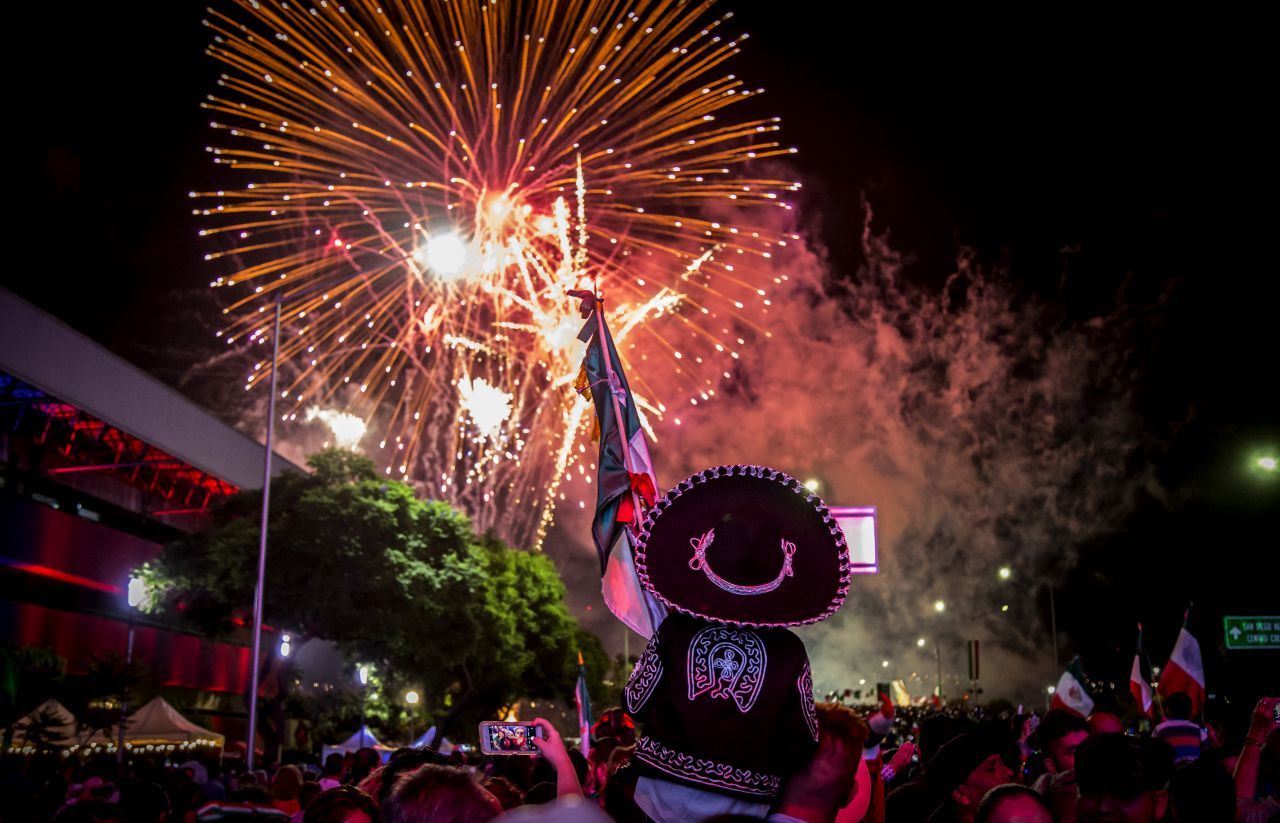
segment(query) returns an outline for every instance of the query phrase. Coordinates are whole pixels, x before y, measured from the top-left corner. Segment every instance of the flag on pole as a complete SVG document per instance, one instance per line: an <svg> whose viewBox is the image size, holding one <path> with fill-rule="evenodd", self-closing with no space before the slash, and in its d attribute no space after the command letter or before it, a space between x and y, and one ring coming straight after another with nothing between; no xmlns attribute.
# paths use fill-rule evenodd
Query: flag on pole
<svg viewBox="0 0 1280 823"><path fill-rule="evenodd" d="M575 701L577 705L578 717L578 723L581 739L580 749L584 756L589 756L591 747L591 738L592 716L584 663L582 654L579 650L578 655L579 672L575 692Z"/></svg>
<svg viewBox="0 0 1280 823"><path fill-rule="evenodd" d="M1169 696L1178 692L1184 692L1190 697L1192 704L1192 715L1197 714L1203 705L1206 693L1204 669L1198 642L1188 630L1185 619L1168 662L1160 674L1157 690L1160 695L1167 700Z"/></svg>
<svg viewBox="0 0 1280 823"><path fill-rule="evenodd" d="M1153 695L1148 678L1144 674L1141 661L1142 651L1142 633L1141 624L1139 624L1137 646L1131 669L1130 682L1130 690L1141 712L1150 719L1153 715Z"/></svg>
<svg viewBox="0 0 1280 823"><path fill-rule="evenodd" d="M591 532L599 555L604 602L621 621L646 639L651 638L666 612L642 587L635 570L629 526L638 527L646 507L654 503L658 487L639 414L603 315L603 302L590 292L570 291L571 296L583 298L582 312L587 322L579 336L588 346L578 390L593 402L599 430L597 501Z"/></svg>
<svg viewBox="0 0 1280 823"><path fill-rule="evenodd" d="M1063 709L1086 718L1092 713L1094 702L1085 685L1085 678L1079 657L1075 657L1062 675L1054 691L1051 703L1052 708Z"/></svg>

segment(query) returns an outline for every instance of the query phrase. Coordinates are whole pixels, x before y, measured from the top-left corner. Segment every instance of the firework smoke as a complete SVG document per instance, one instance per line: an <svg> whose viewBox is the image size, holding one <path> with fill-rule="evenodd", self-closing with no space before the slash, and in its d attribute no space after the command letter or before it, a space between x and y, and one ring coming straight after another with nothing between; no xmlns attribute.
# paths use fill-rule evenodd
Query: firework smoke
<svg viewBox="0 0 1280 823"><path fill-rule="evenodd" d="M902 677L916 696L932 691L936 678L935 643L942 649L946 694L955 695L967 681L962 663L966 638L984 641L983 681L987 694L1030 697L1055 675L1038 603L1072 564L1081 545L1114 531L1143 491L1153 491L1156 481L1133 460L1148 445L1133 405L1134 315L1122 308L1084 322L1068 321L1053 305L1026 296L998 274L984 272L965 254L944 288L937 292L910 285L902 278L902 258L871 230L869 208L862 243L867 265L852 278L832 278L818 250L797 248L785 259L789 288L778 291L770 339L745 355L736 378L714 403L669 414L652 451L666 485L706 466L730 462L769 464L801 477L816 477L828 504L878 506L881 570L877 577L855 579L848 602L834 619L805 630L818 693ZM593 588L574 560L563 563L572 587ZM1010 567L1009 579L1000 580L999 567Z"/></svg>

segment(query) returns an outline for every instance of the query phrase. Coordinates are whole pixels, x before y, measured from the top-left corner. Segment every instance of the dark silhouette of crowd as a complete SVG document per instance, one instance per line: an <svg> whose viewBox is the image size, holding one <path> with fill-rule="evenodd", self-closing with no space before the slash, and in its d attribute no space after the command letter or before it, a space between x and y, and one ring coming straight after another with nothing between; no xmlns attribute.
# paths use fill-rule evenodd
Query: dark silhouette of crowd
<svg viewBox="0 0 1280 823"><path fill-rule="evenodd" d="M1273 823L1280 820L1280 724L1275 717L1277 698L1260 699L1246 728L1233 735L1190 716L1189 704L1175 695L1163 702L1164 719L1148 733L1135 733L1114 714L1099 711L1086 718L1063 709L1022 714L963 706L894 708L887 700L874 709L823 702L817 705L819 744L815 754L786 777L781 796L765 819L779 823L915 823ZM536 756L486 756L457 749L446 755L429 749L398 749L384 761L374 749L331 755L322 763L287 764L249 772L224 767L215 760L171 764L139 757L122 769L109 754L82 760L53 754L6 758L0 776L0 823L56 820L60 823L153 823L228 820L273 820L303 823L482 823L489 820L648 821L634 800L636 777L631 762L636 743L636 729L622 709L611 709L594 726L588 756L568 746L545 720ZM754 819L743 815L716 815L717 823Z"/></svg>

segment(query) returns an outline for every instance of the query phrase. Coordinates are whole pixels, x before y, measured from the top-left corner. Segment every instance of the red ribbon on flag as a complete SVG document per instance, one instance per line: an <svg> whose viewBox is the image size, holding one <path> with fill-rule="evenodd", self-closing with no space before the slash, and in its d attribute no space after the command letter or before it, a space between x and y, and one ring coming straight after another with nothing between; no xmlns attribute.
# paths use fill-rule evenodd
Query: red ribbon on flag
<svg viewBox="0 0 1280 823"><path fill-rule="evenodd" d="M628 472L631 490L637 495L646 508L652 506L656 498L656 490L649 474ZM627 523L634 522L636 514L632 495L625 495L620 502L617 518L618 522Z"/></svg>

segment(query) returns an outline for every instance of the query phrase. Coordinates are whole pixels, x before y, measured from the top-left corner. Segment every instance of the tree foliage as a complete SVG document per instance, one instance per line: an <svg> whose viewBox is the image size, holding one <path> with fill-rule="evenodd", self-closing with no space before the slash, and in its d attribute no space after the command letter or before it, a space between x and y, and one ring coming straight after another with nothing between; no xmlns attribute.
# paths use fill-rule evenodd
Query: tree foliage
<svg viewBox="0 0 1280 823"><path fill-rule="evenodd" d="M552 563L544 555L511 549L491 536L477 537L466 517L443 502L418 499L409 485L377 476L372 461L348 451L330 450L311 456L312 475L285 475L272 481L263 622L295 635L298 645L315 636L335 642L350 662L374 663L386 684L411 685L423 691L423 712L455 732L520 697L565 697L572 691L582 633L564 604L565 589ZM166 613L214 636L228 636L250 613L256 578L260 494L237 495L222 508L215 528L172 544L141 572L149 591L148 611ZM590 650L599 674L607 667L597 640Z"/></svg>

